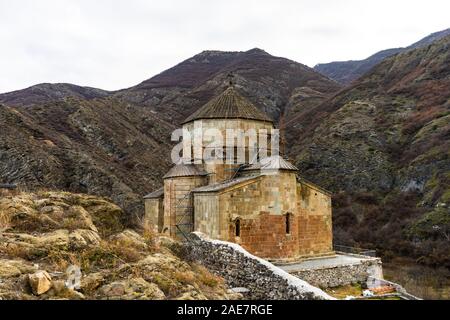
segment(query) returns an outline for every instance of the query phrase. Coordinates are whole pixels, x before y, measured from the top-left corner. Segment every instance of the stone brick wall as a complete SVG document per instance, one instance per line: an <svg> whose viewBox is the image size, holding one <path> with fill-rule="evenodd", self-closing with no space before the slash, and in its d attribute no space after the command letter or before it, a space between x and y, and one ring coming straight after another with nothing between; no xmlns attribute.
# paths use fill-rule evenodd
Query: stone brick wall
<svg viewBox="0 0 450 320"><path fill-rule="evenodd" d="M286 234L286 215L275 215L263 212L255 219L241 219L241 237L235 237L234 225L230 227L230 239L239 244L247 250L260 257L271 259L285 259L297 257L299 255L298 232L298 225L296 216L292 215L290 219L290 233Z"/></svg>
<svg viewBox="0 0 450 320"><path fill-rule="evenodd" d="M302 279L315 286L322 288L330 288L352 284L361 283L366 283L370 276L374 276L378 278L382 278L382 270L381 259L377 258L373 258L362 261L361 263L344 265L333 267L327 267L296 271L297 272L291 272L291 274Z"/></svg>
<svg viewBox="0 0 450 320"><path fill-rule="evenodd" d="M332 254L332 234L331 199L329 195L320 190L306 183L297 183L295 172L277 170L276 174L267 174L225 190L195 195L195 231L200 231L215 239L237 243L253 254L272 261L290 261L304 257L319 256ZM239 218L241 235L236 236L236 222ZM289 213L289 233L286 229L286 221Z"/></svg>
<svg viewBox="0 0 450 320"><path fill-rule="evenodd" d="M187 245L189 249L191 258L207 267L208 269L224 278L229 286L233 288L248 288L249 292L246 298L253 299L276 300L274 299L299 300L327 300L333 298L321 290L291 275L270 263L264 260L252 255L238 245L233 243L216 240L211 240L202 234L197 232L192 234L193 242Z"/></svg>
<svg viewBox="0 0 450 320"><path fill-rule="evenodd" d="M155 199L145 199L145 210L144 223L151 226L155 232L162 233L163 229L164 221L164 217L163 198L157 198Z"/></svg>
<svg viewBox="0 0 450 320"><path fill-rule="evenodd" d="M193 209L192 211L193 203L192 196L188 196L192 189L200 186L204 186L207 182L207 178L202 176L195 176L193 177L183 177L169 178L164 180L164 222L163 233L168 233L171 237L178 238L182 238L176 226L178 224L193 224ZM188 233L192 231L191 226L185 225L183 227L185 232Z"/></svg>
<svg viewBox="0 0 450 320"><path fill-rule="evenodd" d="M205 149L211 142L211 129L218 130L221 132L223 139L224 144L228 138L237 141L233 134L233 136L227 136L227 130L247 132L247 130L253 130L257 133L261 130L267 130L268 134L274 128L272 122L244 119L201 119L183 125L183 129L189 132L190 136L199 141L202 141L203 149L199 148L194 148L194 159L201 159L205 151ZM221 163L217 163L215 164L206 164L205 169L209 174L210 183L214 183L230 179L234 174L234 170L229 169L237 168L240 165L229 165ZM183 138L183 155L191 154L191 143L190 139ZM253 142L246 138L245 143L245 151L247 163L254 156L250 157L249 152L250 146L253 150ZM258 144L256 149L263 152L262 147ZM259 143L259 139L254 142ZM270 149L266 152L270 153Z"/></svg>
<svg viewBox="0 0 450 320"><path fill-rule="evenodd" d="M301 182L297 184L298 202L298 222L299 252L301 256L315 255L332 252L333 243L332 232L332 213L331 196L321 190L310 184L305 182Z"/></svg>

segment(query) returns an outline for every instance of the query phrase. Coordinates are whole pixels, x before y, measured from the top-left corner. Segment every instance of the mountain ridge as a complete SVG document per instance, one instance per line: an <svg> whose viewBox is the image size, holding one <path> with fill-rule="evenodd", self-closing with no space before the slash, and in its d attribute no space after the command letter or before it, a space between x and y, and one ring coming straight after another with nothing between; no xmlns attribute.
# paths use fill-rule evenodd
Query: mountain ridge
<svg viewBox="0 0 450 320"><path fill-rule="evenodd" d="M414 43L404 48L393 48L380 51L372 55L365 59L361 60L336 61L334 62L317 64L314 69L319 72L340 83L348 85L350 83L363 75L376 65L385 59L396 54L421 47L429 45L438 40L450 34L450 28L433 33Z"/></svg>
<svg viewBox="0 0 450 320"><path fill-rule="evenodd" d="M5 93L0 94L0 103L17 106L23 106L33 104L40 104L69 97L88 99L100 98L109 96L112 92L96 88L76 85L68 83L41 83L26 88Z"/></svg>

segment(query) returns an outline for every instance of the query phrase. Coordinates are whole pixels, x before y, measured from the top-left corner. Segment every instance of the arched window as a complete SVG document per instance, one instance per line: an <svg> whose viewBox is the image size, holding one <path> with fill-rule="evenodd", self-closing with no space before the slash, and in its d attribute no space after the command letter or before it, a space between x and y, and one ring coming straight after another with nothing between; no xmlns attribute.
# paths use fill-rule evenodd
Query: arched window
<svg viewBox="0 0 450 320"><path fill-rule="evenodd" d="M289 213L287 213L285 217L285 228L286 234L290 234L291 232L291 214Z"/></svg>
<svg viewBox="0 0 450 320"><path fill-rule="evenodd" d="M235 235L236 237L240 237L241 233L241 224L240 219L237 219L235 222Z"/></svg>

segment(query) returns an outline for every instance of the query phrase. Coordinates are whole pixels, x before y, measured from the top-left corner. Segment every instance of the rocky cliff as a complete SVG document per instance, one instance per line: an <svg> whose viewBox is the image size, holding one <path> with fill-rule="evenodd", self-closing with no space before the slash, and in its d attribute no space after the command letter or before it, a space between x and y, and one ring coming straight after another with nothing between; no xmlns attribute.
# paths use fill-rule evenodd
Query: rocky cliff
<svg viewBox="0 0 450 320"><path fill-rule="evenodd" d="M66 98L43 104L14 107L0 106L0 121L2 128L0 135L0 176L3 182L14 182L29 190L40 188L63 190L109 196L126 210L128 214L133 215L142 211L142 196L159 185L161 177L170 166L170 134L174 127L150 111L110 98L87 100L75 98Z"/></svg>
<svg viewBox="0 0 450 320"><path fill-rule="evenodd" d="M178 256L177 243L167 238L160 238L145 230L139 233L125 228L123 221L126 217L122 209L106 199L92 196L62 192L23 193L0 198L0 299L191 299L237 299L242 296L233 293L227 289L222 278L215 276L198 264L186 262Z"/></svg>

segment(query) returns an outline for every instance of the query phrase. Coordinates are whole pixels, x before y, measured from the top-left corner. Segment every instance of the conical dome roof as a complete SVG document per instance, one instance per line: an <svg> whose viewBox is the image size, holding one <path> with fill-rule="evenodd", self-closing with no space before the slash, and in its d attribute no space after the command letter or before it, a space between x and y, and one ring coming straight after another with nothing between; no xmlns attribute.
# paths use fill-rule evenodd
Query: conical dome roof
<svg viewBox="0 0 450 320"><path fill-rule="evenodd" d="M206 172L201 168L195 165L191 164L185 164L181 163L176 165L172 168L169 171L163 178L164 179L178 177L204 176L208 174Z"/></svg>
<svg viewBox="0 0 450 320"><path fill-rule="evenodd" d="M259 161L259 163L254 164L249 167L244 169L244 171L251 170L279 170L298 171L298 168L296 167L291 163L279 155L275 155L277 156L272 156L264 158Z"/></svg>
<svg viewBox="0 0 450 320"><path fill-rule="evenodd" d="M261 111L247 99L237 92L233 86L231 86L221 94L211 100L184 121L186 123L196 120L203 119L247 119L274 122L268 115Z"/></svg>

